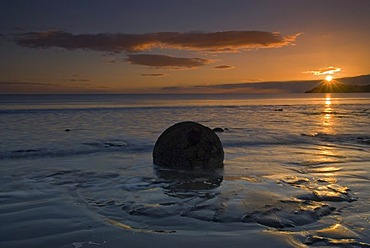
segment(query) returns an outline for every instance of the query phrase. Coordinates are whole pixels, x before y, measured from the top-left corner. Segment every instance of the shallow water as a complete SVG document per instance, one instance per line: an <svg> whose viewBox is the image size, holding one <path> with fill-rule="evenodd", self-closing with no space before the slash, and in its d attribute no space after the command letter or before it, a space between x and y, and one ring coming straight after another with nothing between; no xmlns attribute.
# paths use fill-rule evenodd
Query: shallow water
<svg viewBox="0 0 370 248"><path fill-rule="evenodd" d="M0 247L7 247L146 247L153 246L172 247L174 243L181 248L196 244L216 246L303 247L311 246L370 247L370 134L368 130L370 122L370 99L368 94L330 95L318 94L306 95L233 96L147 96L108 95L104 96L0 96L0 230ZM211 128L220 127L228 129L218 134L225 149L225 169L215 171L187 172L160 168L152 164L151 154L154 143L162 131L173 124L185 120L197 121Z"/></svg>

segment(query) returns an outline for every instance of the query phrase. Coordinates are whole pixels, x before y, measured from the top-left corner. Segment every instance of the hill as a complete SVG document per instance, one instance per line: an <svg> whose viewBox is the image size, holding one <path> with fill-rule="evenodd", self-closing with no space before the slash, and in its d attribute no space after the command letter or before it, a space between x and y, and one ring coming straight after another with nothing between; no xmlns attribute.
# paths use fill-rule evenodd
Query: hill
<svg viewBox="0 0 370 248"><path fill-rule="evenodd" d="M320 83L312 89L305 91L305 93L363 93L370 92L370 77L369 75L366 75L362 76L346 78L343 78L329 82L324 81Z"/></svg>
<svg viewBox="0 0 370 248"><path fill-rule="evenodd" d="M236 93L240 94L259 93L302 93L304 92L309 93L324 92L322 93L337 92L369 92L370 79L370 75L363 75L354 77L338 78L332 82L330 87L322 80L308 80L304 81L300 80L292 81L280 81L258 82L245 82L224 84L210 85L180 86L173 86L161 88L161 93L180 93L184 94L195 93L204 93L208 94L217 93Z"/></svg>

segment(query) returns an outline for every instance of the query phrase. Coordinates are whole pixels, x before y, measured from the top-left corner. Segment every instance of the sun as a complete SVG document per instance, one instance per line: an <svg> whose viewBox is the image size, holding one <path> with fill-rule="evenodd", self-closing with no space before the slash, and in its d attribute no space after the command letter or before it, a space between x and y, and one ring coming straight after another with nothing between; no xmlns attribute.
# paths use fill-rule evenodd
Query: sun
<svg viewBox="0 0 370 248"><path fill-rule="evenodd" d="M333 76L329 75L328 74L325 78L325 79L327 82L331 82L333 80Z"/></svg>

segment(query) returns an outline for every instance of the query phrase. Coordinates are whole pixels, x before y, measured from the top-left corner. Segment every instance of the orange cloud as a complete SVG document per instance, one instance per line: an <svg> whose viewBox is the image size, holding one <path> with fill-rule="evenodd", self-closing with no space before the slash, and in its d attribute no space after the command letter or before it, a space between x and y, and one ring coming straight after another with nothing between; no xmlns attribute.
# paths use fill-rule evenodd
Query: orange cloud
<svg viewBox="0 0 370 248"><path fill-rule="evenodd" d="M317 70L313 70L304 72L305 73L310 73L314 75L324 75L337 73L341 71L342 70L338 67L330 66L330 67L318 69Z"/></svg>
<svg viewBox="0 0 370 248"><path fill-rule="evenodd" d="M155 77L159 77L168 76L168 74L160 73L143 73L145 74L141 74L141 76L146 76Z"/></svg>
<svg viewBox="0 0 370 248"><path fill-rule="evenodd" d="M82 79L70 78L66 78L68 79L64 79L64 81L75 82L89 82L92 80L88 79Z"/></svg>
<svg viewBox="0 0 370 248"><path fill-rule="evenodd" d="M155 48L168 49L174 49L198 51L221 52L234 52L247 49L270 48L275 48L292 45L300 34L298 33L293 35L283 36L276 32L254 31L228 31L208 33L194 32L187 33L175 32L162 32L138 34L109 33L93 34L74 34L58 30L52 30L41 32L32 32L22 33L15 36L14 40L18 45L33 48L49 48L56 47L70 50L79 49L86 49L105 52L111 52L115 53L124 52L139 52Z"/></svg>
<svg viewBox="0 0 370 248"><path fill-rule="evenodd" d="M233 69L234 67L235 66L227 65L218 65L220 66L215 66L214 69L219 70L224 70Z"/></svg>
<svg viewBox="0 0 370 248"><path fill-rule="evenodd" d="M197 68L213 62L215 61L201 58L183 58L164 55L144 54L129 54L126 60L128 62L131 64L141 65L148 66L156 68L178 69L183 68Z"/></svg>

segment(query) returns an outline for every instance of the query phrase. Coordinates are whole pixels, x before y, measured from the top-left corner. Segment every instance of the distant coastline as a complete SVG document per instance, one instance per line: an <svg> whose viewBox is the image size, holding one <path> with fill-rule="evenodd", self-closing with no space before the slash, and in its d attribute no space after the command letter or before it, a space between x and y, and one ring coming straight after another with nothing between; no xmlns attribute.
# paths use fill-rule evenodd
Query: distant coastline
<svg viewBox="0 0 370 248"><path fill-rule="evenodd" d="M324 82L319 85L309 90L305 91L305 93L370 93L370 85L352 85L343 83L335 82L334 83L330 82Z"/></svg>
<svg viewBox="0 0 370 248"><path fill-rule="evenodd" d="M155 88L156 87L128 90L120 90L114 91L99 89L101 90L87 89L82 90L78 89L66 89L62 91L58 88L50 88L48 83L16 82L0 81L0 94L62 94L123 94L134 95L151 94L149 95L184 94L198 95L205 94L275 94L296 93L370 93L370 74L352 77L337 78L330 83L325 82L321 79L311 80L277 81L253 82L239 82L219 84L204 84L185 86L178 86L178 85Z"/></svg>

